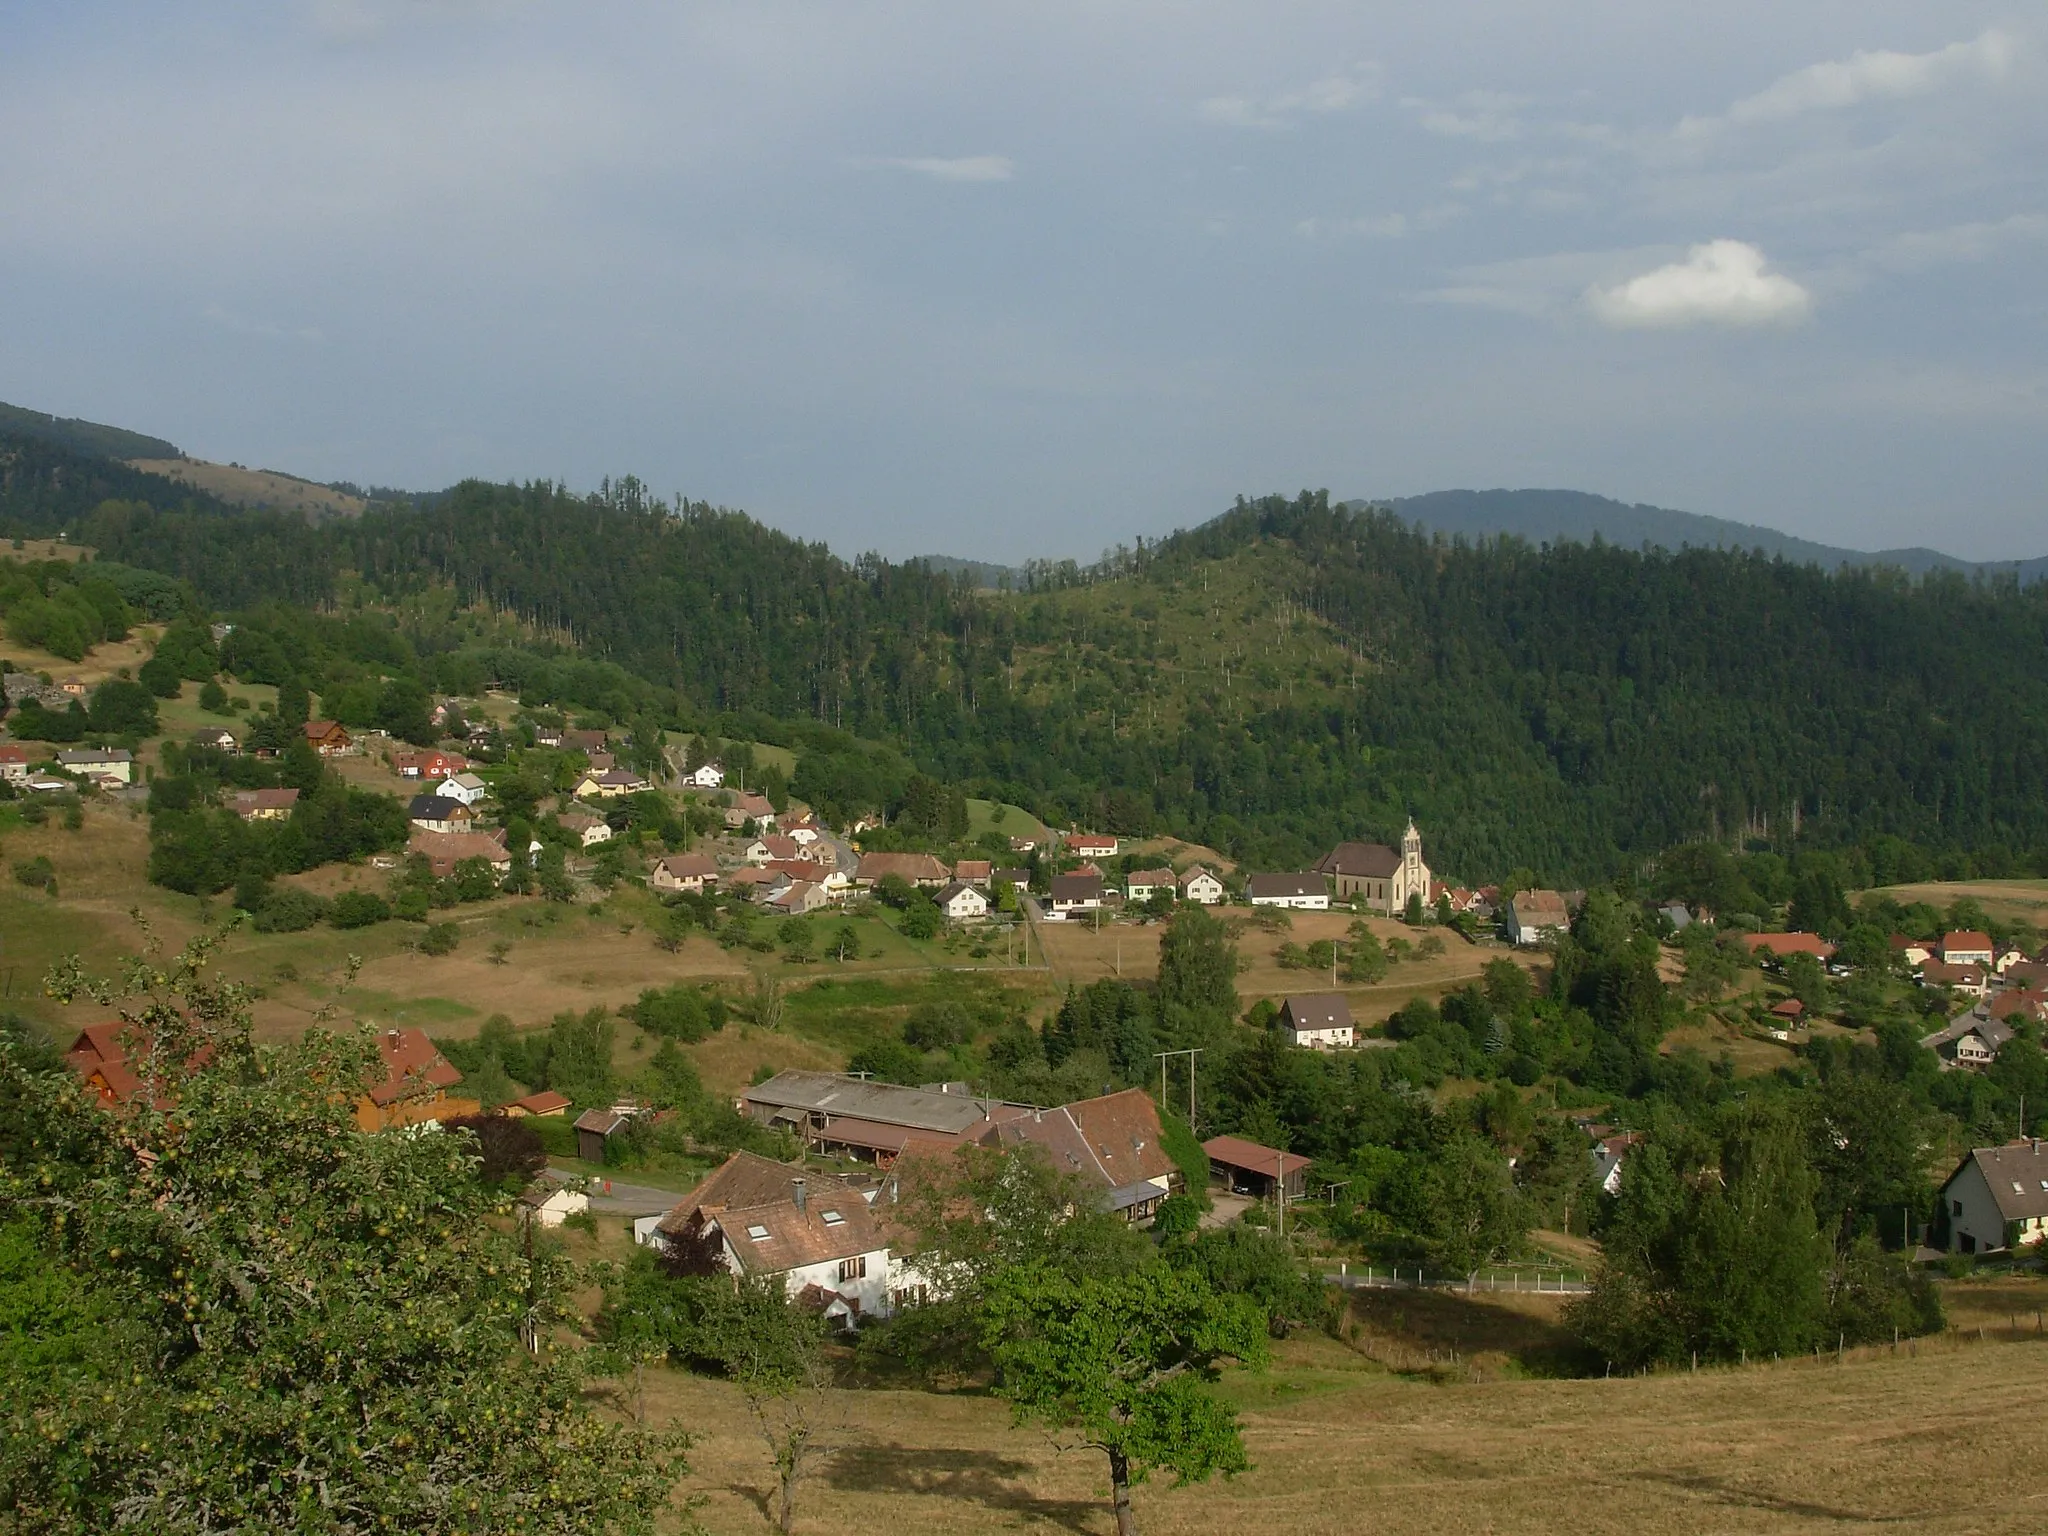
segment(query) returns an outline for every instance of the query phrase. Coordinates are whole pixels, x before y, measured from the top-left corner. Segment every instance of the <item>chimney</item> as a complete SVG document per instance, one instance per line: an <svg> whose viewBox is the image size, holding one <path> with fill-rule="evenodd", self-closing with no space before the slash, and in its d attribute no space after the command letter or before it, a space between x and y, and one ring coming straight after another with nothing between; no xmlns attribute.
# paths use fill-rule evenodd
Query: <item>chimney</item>
<svg viewBox="0 0 2048 1536"><path fill-rule="evenodd" d="M799 1212L803 1214L807 1209L807 1195L806 1180L800 1176L792 1180L792 1195L794 1203Z"/></svg>

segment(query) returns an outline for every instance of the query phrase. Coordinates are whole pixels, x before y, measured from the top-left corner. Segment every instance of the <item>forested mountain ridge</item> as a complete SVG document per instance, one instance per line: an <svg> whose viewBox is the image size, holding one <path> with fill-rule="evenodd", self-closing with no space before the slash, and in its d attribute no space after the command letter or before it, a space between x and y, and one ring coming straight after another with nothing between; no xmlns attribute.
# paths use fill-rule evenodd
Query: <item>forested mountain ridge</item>
<svg viewBox="0 0 2048 1536"><path fill-rule="evenodd" d="M1715 548L1648 552L1601 544L1443 541L1385 513L1332 506L1324 494L1265 499L1088 569L1033 567L1030 591L990 592L920 561L846 560L725 509L658 502L630 477L580 497L559 486L465 483L430 501L327 524L222 505L150 476L16 440L0 483L0 532L69 532L116 560L191 580L209 602L229 609L274 600L315 608L446 603L509 616L676 692L701 714L806 719L900 746L929 772L1063 821L1189 836L1264 866L1299 865L1339 837L1390 836L1411 813L1425 824L1439 869L1477 882L1520 868L1569 884L1636 866L1666 846L1697 836L1857 843L1877 862L1905 857L1884 838L1971 858L1988 872L2048 847L2048 588L1814 566Z"/></svg>
<svg viewBox="0 0 2048 1536"><path fill-rule="evenodd" d="M2009 573L2024 582L2048 578L2048 556L2005 561L1969 561L1923 546L1870 551L1825 545L1767 527L1644 504L1630 504L1585 492L1551 489L1444 490L1406 498L1378 498L1345 503L1354 510L1376 507L1393 512L1433 533L1476 539L1508 535L1539 543L1567 540L1589 543L1597 539L1630 547L1649 545L1672 550L1689 547L1749 550L1832 568L1843 566L1889 566L1918 575L1937 570L1992 576Z"/></svg>

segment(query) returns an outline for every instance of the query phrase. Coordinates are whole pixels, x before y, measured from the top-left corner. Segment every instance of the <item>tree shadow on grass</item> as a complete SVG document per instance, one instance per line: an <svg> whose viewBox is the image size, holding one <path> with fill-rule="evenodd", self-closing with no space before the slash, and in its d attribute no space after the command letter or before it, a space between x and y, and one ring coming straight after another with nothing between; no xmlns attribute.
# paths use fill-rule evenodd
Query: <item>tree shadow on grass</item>
<svg viewBox="0 0 2048 1536"><path fill-rule="evenodd" d="M1807 1519L1844 1524L1920 1524L1930 1517L1924 1510L1894 1512L1839 1508L1810 1501L1789 1498L1756 1489L1738 1487L1719 1477L1675 1472L1648 1472L1639 1474L1643 1481L1664 1484L1727 1506L1794 1515Z"/></svg>
<svg viewBox="0 0 2048 1536"><path fill-rule="evenodd" d="M951 1500L963 1500L1045 1521L1079 1533L1091 1533L1105 1505L1093 1499L1058 1499L1039 1497L1017 1481L1032 1470L1027 1462L963 1450L915 1448L892 1444L863 1446L840 1453L823 1474L835 1489L857 1492L905 1493Z"/></svg>

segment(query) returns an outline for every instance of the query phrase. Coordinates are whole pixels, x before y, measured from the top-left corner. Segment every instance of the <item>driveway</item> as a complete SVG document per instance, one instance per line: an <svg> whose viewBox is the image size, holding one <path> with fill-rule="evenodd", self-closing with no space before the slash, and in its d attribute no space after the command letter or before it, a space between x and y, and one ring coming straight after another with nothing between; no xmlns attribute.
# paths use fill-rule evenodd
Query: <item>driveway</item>
<svg viewBox="0 0 2048 1536"><path fill-rule="evenodd" d="M668 1211L682 1200L682 1192L662 1189L591 1176L589 1209L601 1215L648 1215Z"/></svg>

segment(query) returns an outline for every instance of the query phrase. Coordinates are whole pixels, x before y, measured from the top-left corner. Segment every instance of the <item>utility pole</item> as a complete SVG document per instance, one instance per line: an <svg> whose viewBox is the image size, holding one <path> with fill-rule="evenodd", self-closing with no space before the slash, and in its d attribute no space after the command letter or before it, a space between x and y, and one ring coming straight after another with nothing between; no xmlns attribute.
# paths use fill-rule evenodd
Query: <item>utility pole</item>
<svg viewBox="0 0 2048 1536"><path fill-rule="evenodd" d="M1162 1083L1161 1102L1163 1108L1166 1089L1166 1060L1170 1057L1187 1056L1189 1063L1189 1102L1188 1119L1191 1132L1194 1127L1196 1110L1195 1057L1202 1053L1202 1047L1158 1052L1154 1054L1161 1060Z"/></svg>
<svg viewBox="0 0 2048 1536"><path fill-rule="evenodd" d="M1285 1223L1286 1215L1286 1198L1285 1151L1276 1151L1276 1197L1278 1216L1278 1235L1284 1240L1286 1233Z"/></svg>

